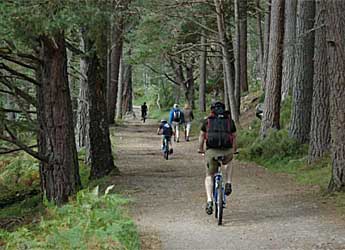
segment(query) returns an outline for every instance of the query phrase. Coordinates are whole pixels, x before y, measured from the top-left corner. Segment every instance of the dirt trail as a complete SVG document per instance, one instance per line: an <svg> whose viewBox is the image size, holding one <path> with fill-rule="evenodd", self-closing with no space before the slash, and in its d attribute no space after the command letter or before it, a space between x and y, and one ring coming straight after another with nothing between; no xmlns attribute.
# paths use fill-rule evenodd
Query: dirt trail
<svg viewBox="0 0 345 250"><path fill-rule="evenodd" d="M252 164L246 164L235 161L234 181L233 186L234 193L230 196L230 204L224 212L224 226L217 226L214 216L207 216L205 212L204 173L204 166L202 157L196 153L197 141L194 137L191 142L182 142L174 145L174 154L168 161L164 160L159 151L160 143L160 137L155 135L157 124L149 124L143 125L138 122L129 122L125 126L116 128L116 148L117 164L122 172L122 176L114 178L114 182L126 189L133 200L133 213L136 222L143 236L143 249L191 249L196 250L237 249L241 250L264 249L318 249L345 249L345 227L343 222L337 219L333 211L324 208L313 200L312 190L295 184L291 179L284 175L270 173Z"/></svg>

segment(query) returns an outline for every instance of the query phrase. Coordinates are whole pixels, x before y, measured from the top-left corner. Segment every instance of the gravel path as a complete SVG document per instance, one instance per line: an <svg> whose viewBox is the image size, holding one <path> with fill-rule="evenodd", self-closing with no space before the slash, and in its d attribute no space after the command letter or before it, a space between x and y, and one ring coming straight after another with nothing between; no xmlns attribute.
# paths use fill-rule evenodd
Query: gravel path
<svg viewBox="0 0 345 250"><path fill-rule="evenodd" d="M114 183L124 188L133 200L132 212L141 233L143 242L142 249L179 249L207 250L226 249L250 250L259 249L318 249L345 249L345 229L344 222L337 218L333 210L327 209L316 200L315 190L295 184L290 178L285 175L271 173L258 166L233 161L235 167L233 188L234 192L230 198L230 204L224 212L224 226L217 226L214 216L207 216L205 212L204 173L203 158L196 153L197 145L197 139L193 138L191 142L182 142L174 145L174 154L167 162L160 153L160 137L155 134L158 125L131 122L124 126L116 128L115 139L117 163L123 176L113 178Z"/></svg>

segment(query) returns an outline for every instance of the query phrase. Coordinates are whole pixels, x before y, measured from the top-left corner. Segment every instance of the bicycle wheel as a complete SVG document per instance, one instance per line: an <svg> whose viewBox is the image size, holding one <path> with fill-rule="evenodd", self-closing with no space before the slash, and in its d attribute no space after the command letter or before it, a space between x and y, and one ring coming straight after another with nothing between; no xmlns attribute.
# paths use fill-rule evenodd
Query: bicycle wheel
<svg viewBox="0 0 345 250"><path fill-rule="evenodd" d="M165 138L164 143L165 143L164 150L164 157L167 161L169 157L169 145L167 140Z"/></svg>
<svg viewBox="0 0 345 250"><path fill-rule="evenodd" d="M223 195L222 186L220 182L217 188L217 197L216 212L218 221L218 225L222 225L223 208Z"/></svg>
<svg viewBox="0 0 345 250"><path fill-rule="evenodd" d="M213 187L214 204L216 206L214 206L215 208L215 217L217 220L218 216L218 205L217 207L218 201L216 201L220 198L217 197L216 189L215 191L216 187L216 178L214 178Z"/></svg>
<svg viewBox="0 0 345 250"><path fill-rule="evenodd" d="M169 151L166 149L164 153L164 157L167 161L169 157Z"/></svg>

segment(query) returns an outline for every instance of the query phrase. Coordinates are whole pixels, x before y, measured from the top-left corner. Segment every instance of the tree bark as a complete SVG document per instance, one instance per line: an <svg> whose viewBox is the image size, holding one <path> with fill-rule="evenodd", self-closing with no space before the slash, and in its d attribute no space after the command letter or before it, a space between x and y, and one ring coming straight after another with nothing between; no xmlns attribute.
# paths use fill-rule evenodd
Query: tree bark
<svg viewBox="0 0 345 250"><path fill-rule="evenodd" d="M119 81L120 61L122 53L123 47L123 32L124 24L123 19L120 15L117 22L112 25L112 31L111 54L111 65L110 82L107 88L107 98L108 118L109 124L114 124L115 120L115 115L117 102L117 98L118 94L117 91L119 87Z"/></svg>
<svg viewBox="0 0 345 250"><path fill-rule="evenodd" d="M87 61L85 57L80 58L80 84L79 88L78 109L77 115L76 132L76 141L77 151L79 151L86 146L88 152L90 142L89 139L89 125L88 102L88 93L87 70ZM84 52L86 51L85 43L83 35L81 35L80 49ZM86 154L89 155L89 153Z"/></svg>
<svg viewBox="0 0 345 250"><path fill-rule="evenodd" d="M37 92L38 98L38 119L40 127L38 140L39 152L46 156L50 162L41 162L40 166L41 186L48 200L60 205L68 201L68 197L76 192L80 189L81 185L75 140L72 112L72 107L68 83L66 50L64 36L63 32L60 32L51 37L44 36L40 37L41 47L41 58L42 62L39 77L42 83Z"/></svg>
<svg viewBox="0 0 345 250"><path fill-rule="evenodd" d="M201 37L201 41L200 41L202 46L201 48L202 50L200 56L200 74L199 93L199 108L201 112L206 112L206 93L207 69L207 52L206 39L205 34L202 34Z"/></svg>
<svg viewBox="0 0 345 250"><path fill-rule="evenodd" d="M325 0L316 1L316 11L318 18L315 23L315 27L320 27L315 30L314 68L313 95L312 106L311 121L310 138L308 159L309 165L328 153L330 144L330 112L329 101L330 87L327 76L327 71L328 67L327 62L327 45L326 36L327 30L325 24L327 4Z"/></svg>
<svg viewBox="0 0 345 250"><path fill-rule="evenodd" d="M271 31L269 49L268 67L267 76L267 82L265 94L264 111L261 128L261 136L266 136L270 128L276 129L280 129L280 115L281 93L282 68L283 50L284 28L284 14L285 0L276 0L272 2L271 17L271 25L270 23Z"/></svg>
<svg viewBox="0 0 345 250"><path fill-rule="evenodd" d="M88 103L89 131L88 135L89 137L90 163L91 167L89 179L95 179L100 178L108 174L112 171L118 171L114 164L112 154L108 118L106 98L106 93L107 77L108 73L107 68L108 42L106 34L107 22L104 20L102 27L100 27L101 32L94 34L88 31L83 32L83 36L85 51L85 72L88 91Z"/></svg>
<svg viewBox="0 0 345 250"><path fill-rule="evenodd" d="M116 112L116 120L122 119L122 107L123 85L124 68L123 61L122 57L121 55L120 64L119 74L118 85L117 95Z"/></svg>
<svg viewBox="0 0 345 250"><path fill-rule="evenodd" d="M123 108L122 108L124 115L125 113L133 111L132 98L132 93L133 95L132 88L132 65L130 64L125 64L124 84L123 99Z"/></svg>
<svg viewBox="0 0 345 250"><path fill-rule="evenodd" d="M248 91L248 86L247 63L247 0L235 0L235 15L237 11L237 21L236 25L237 29L237 40L236 38L237 44L237 49L236 51L239 69L238 70L239 78L240 92L245 92ZM240 93L236 95L237 102L237 106L240 110Z"/></svg>
<svg viewBox="0 0 345 250"><path fill-rule="evenodd" d="M334 0L330 1L327 1L327 25L328 23L327 33L328 71L328 76L330 87L330 104L331 126L331 135L332 141L331 145L332 159L332 176L329 187L329 191L345 191L345 131L344 127L345 121L345 63L344 59L345 51L345 2L343 1Z"/></svg>
<svg viewBox="0 0 345 250"><path fill-rule="evenodd" d="M230 110L230 104L228 92L229 92L228 89L227 78L225 74L225 69L223 70L224 74L223 72L224 77L223 78L224 92L223 94L224 102L226 110Z"/></svg>
<svg viewBox="0 0 345 250"><path fill-rule="evenodd" d="M285 2L285 29L284 44L283 67L282 90L282 101L287 97L292 86L294 74L295 52L296 30L297 6L297 0L291 0Z"/></svg>
<svg viewBox="0 0 345 250"><path fill-rule="evenodd" d="M267 71L268 59L270 40L270 36L271 12L271 0L267 0L266 2L268 6L265 15L265 20L264 39L264 55L262 69L262 89L265 90L266 86Z"/></svg>
<svg viewBox="0 0 345 250"><path fill-rule="evenodd" d="M314 28L315 6L315 1L298 1L297 28L297 41L295 55L294 77L293 96L292 114L289 135L300 143L307 143L309 139L311 116L313 77L314 70L313 69L314 61L313 63L314 49L314 31L310 31Z"/></svg>
<svg viewBox="0 0 345 250"><path fill-rule="evenodd" d="M224 10L224 0L214 0L215 5L217 14L217 23L219 40L222 48L222 55L225 72L224 77L228 78L226 81L228 85L229 97L232 120L233 118L235 122L239 127L239 116L238 109L236 103L235 97L234 80L233 57L233 51L227 37L225 25Z"/></svg>
<svg viewBox="0 0 345 250"><path fill-rule="evenodd" d="M256 0L256 18L257 24L258 42L259 60L259 70L257 71L261 72L262 70L264 58L264 40L262 26L262 18L261 11L260 0Z"/></svg>
<svg viewBox="0 0 345 250"><path fill-rule="evenodd" d="M195 105L194 98L195 89L194 78L194 73L193 64L186 66L186 71L187 79L184 85L185 89L185 99L192 109L194 109Z"/></svg>
<svg viewBox="0 0 345 250"><path fill-rule="evenodd" d="M91 164L90 179L96 179L105 176L114 170L118 172L118 170L115 166L113 161L108 121L107 117L106 92L106 80L104 72L104 65L100 65L96 52L92 52L88 60L88 68L87 72L89 92L88 96L89 100L89 108L90 126L89 130L90 144L90 156Z"/></svg>

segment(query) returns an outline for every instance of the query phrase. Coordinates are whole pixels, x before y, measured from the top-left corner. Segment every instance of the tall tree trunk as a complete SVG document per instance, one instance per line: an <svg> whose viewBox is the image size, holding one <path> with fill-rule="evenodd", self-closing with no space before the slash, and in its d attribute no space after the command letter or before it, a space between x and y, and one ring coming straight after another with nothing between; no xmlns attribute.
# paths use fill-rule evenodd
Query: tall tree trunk
<svg viewBox="0 0 345 250"><path fill-rule="evenodd" d="M90 154L91 164L90 179L95 179L100 178L108 174L113 170L118 171L114 164L112 154L109 127L107 115L106 94L106 80L104 72L104 65L100 65L96 52L92 52L88 59L88 68L87 72L89 91L89 108L90 126L89 130L90 142Z"/></svg>
<svg viewBox="0 0 345 250"><path fill-rule="evenodd" d="M328 152L330 144L330 119L329 112L330 114L329 99L330 88L327 76L327 43L326 36L327 30L325 24L327 3L326 0L321 0L316 3L316 11L318 18L315 23L315 26L320 28L315 30L314 66L313 97L312 105L311 124L310 134L309 153L308 161L311 163L317 160L323 156Z"/></svg>
<svg viewBox="0 0 345 250"><path fill-rule="evenodd" d="M228 85L226 81L227 81L227 77L225 75L225 69L223 75L224 75L223 79L224 91L223 97L226 110L230 110L230 105L228 91L229 93L228 89Z"/></svg>
<svg viewBox="0 0 345 250"><path fill-rule="evenodd" d="M192 109L194 109L195 105L194 100L194 91L195 93L194 84L194 75L193 64L186 66L186 70L187 80L185 84L185 99Z"/></svg>
<svg viewBox="0 0 345 250"><path fill-rule="evenodd" d="M124 24L123 19L121 16L117 19L117 23L113 23L112 33L111 52L111 63L110 84L107 88L107 97L108 119L109 123L112 124L115 122L115 114L118 94L117 91L119 87L119 77L120 61L122 53L123 47L123 32Z"/></svg>
<svg viewBox="0 0 345 250"><path fill-rule="evenodd" d="M313 77L314 69L313 71L314 41L314 32L312 30L314 25L315 7L315 1L302 1L298 1L297 28L297 41L295 55L294 77L293 96L292 115L289 133L291 137L295 139L300 143L306 143L309 139L311 116Z"/></svg>
<svg viewBox="0 0 345 250"><path fill-rule="evenodd" d="M241 23L240 16L240 11L241 13L240 6L240 1L242 0L235 0L234 2L235 18L235 22L236 26L235 31L234 48L235 54L234 52L235 58L235 85L234 92L237 110L240 114L240 108L241 88L241 82L242 78L241 73L241 66L242 68L241 61L241 54L240 56L241 51L242 43L241 45L242 39L241 26L240 21Z"/></svg>
<svg viewBox="0 0 345 250"><path fill-rule="evenodd" d="M125 113L133 111L132 102L132 65L130 64L125 64L124 84L123 95L123 106L122 108L124 115Z"/></svg>
<svg viewBox="0 0 345 250"><path fill-rule="evenodd" d="M282 68L283 50L284 28L284 12L285 0L275 0L272 2L271 17L271 25L270 23L271 31L269 49L269 55L267 77L267 82L265 94L264 111L261 128L261 136L265 136L270 128L280 129L280 115L281 93Z"/></svg>
<svg viewBox="0 0 345 250"><path fill-rule="evenodd" d="M267 0L266 2L268 6L265 15L265 20L264 39L264 55L262 69L262 87L265 91L266 85L268 58L270 41L270 37L271 13L271 0Z"/></svg>
<svg viewBox="0 0 345 250"><path fill-rule="evenodd" d="M75 140L71 99L68 83L66 50L65 45L64 34L62 32L55 34L52 38L45 36L40 37L42 51L41 52L42 65L40 77L42 83L38 90L38 97L39 103L38 114L40 127L39 138L39 150L49 159L48 163L41 163L40 168L41 184L44 192L48 200L53 201L57 204L61 204L67 202L69 196L76 193L81 187Z"/></svg>
<svg viewBox="0 0 345 250"><path fill-rule="evenodd" d="M87 70L87 61L85 57L80 58L80 84L79 88L78 109L77 113L76 134L76 141L77 151L81 150L85 146L88 152L90 142L89 139L89 125L88 102L88 93ZM86 51L85 43L82 35L81 37L80 49L84 52ZM89 157L87 155L86 159ZM89 153L86 154L89 155Z"/></svg>
<svg viewBox="0 0 345 250"><path fill-rule="evenodd" d="M122 108L123 84L123 80L125 67L124 66L122 57L121 55L120 63L119 76L118 85L117 96L116 113L116 120L121 119L122 119Z"/></svg>
<svg viewBox="0 0 345 250"><path fill-rule="evenodd" d="M284 44L283 67L282 90L282 101L289 95L289 91L292 87L294 76L295 52L296 29L297 7L297 0L291 0L285 2L285 27Z"/></svg>
<svg viewBox="0 0 345 250"><path fill-rule="evenodd" d="M200 56L200 74L199 93L199 108L201 112L205 112L206 110L206 91L207 71L207 52L206 39L205 34L202 34L201 37L201 51L202 49Z"/></svg>
<svg viewBox="0 0 345 250"><path fill-rule="evenodd" d="M260 0L256 0L256 18L257 24L258 42L259 60L259 70L256 71L261 72L262 70L263 63L264 57L264 40L262 26L262 13L261 15L262 10L260 4Z"/></svg>
<svg viewBox="0 0 345 250"><path fill-rule="evenodd" d="M344 62L345 49L345 1L332 0L327 2L327 7L328 11L327 20L328 25L327 30L327 36L328 68L328 76L330 87L330 103L331 125L331 133L332 141L331 145L332 159L332 176L329 187L329 191L345 191L345 131L344 127L345 117L345 60Z"/></svg>
<svg viewBox="0 0 345 250"><path fill-rule="evenodd" d="M248 58L247 51L247 0L236 0L237 5L238 17L237 28L238 26L238 37L237 42L238 40L237 47L238 51L237 52L239 63L240 68L239 71L240 87L242 92L245 92L249 90L248 87L247 61L247 56ZM239 109L240 107L240 102L237 103L238 107Z"/></svg>
<svg viewBox="0 0 345 250"><path fill-rule="evenodd" d="M215 5L217 14L217 23L219 39L220 43L222 47L222 52L223 62L225 70L224 76L228 79L226 81L228 85L229 97L231 113L232 117L237 125L239 125L239 115L238 110L235 98L234 79L233 62L232 49L230 49L230 43L227 38L226 30L225 26L224 9L224 0L214 0Z"/></svg>

